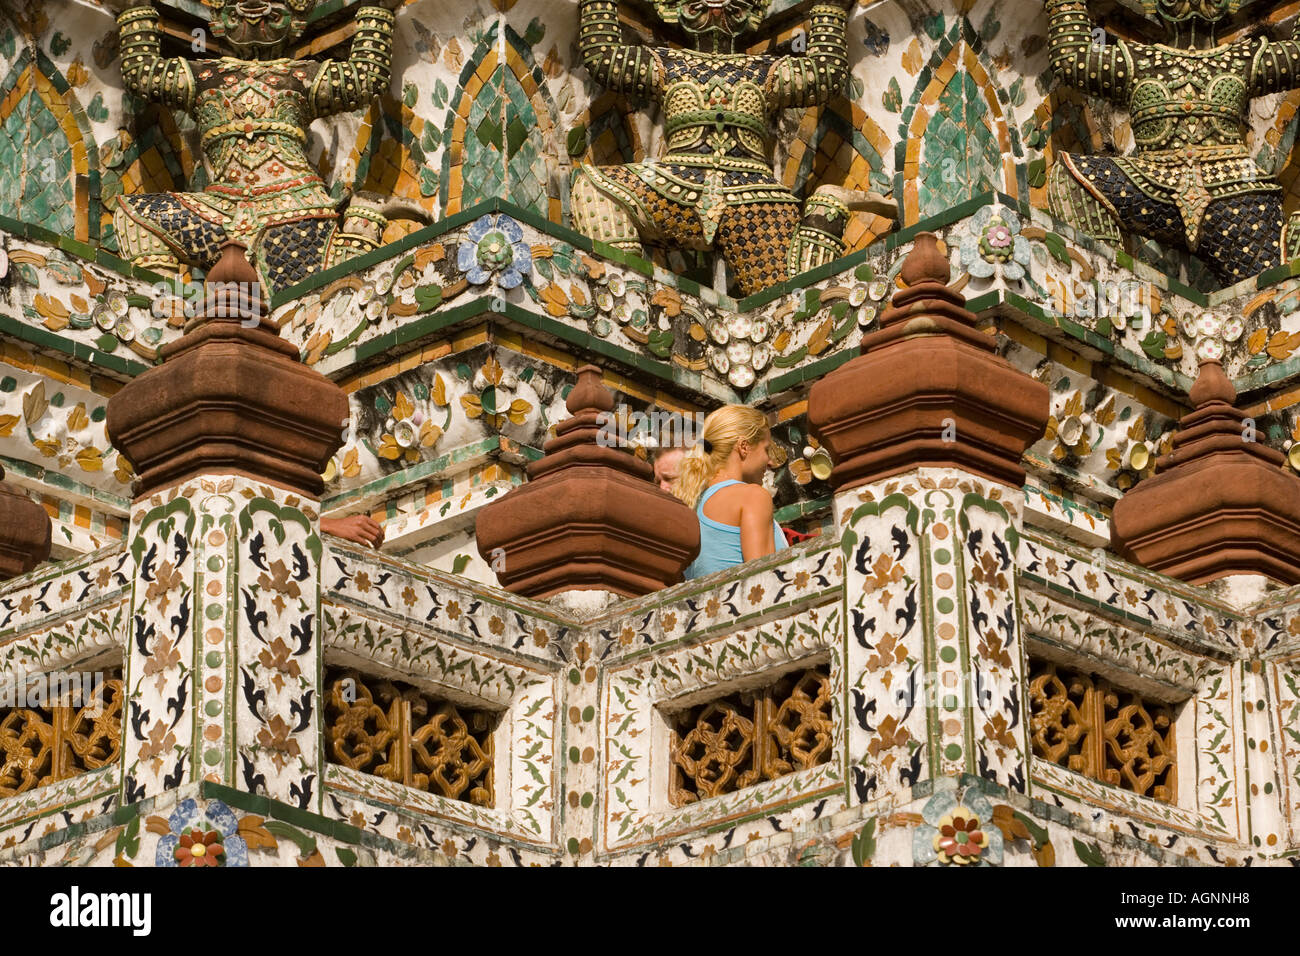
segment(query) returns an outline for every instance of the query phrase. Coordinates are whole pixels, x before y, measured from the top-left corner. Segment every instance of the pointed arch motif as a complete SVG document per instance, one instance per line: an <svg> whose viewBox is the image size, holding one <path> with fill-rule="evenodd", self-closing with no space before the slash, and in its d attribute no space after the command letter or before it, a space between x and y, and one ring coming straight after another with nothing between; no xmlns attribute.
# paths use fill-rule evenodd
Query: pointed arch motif
<svg viewBox="0 0 1300 956"><path fill-rule="evenodd" d="M941 42L928 64L920 72L908 105L903 112L896 158L900 172L895 181L902 195L903 225L910 225L982 193L995 189L1017 199L1027 192L1019 132L1007 123L1010 99L993 77L993 68L978 34L966 18L961 17Z"/></svg>
<svg viewBox="0 0 1300 956"><path fill-rule="evenodd" d="M783 184L805 199L817 186L838 185L857 190L876 190L887 194L891 187L885 172L883 156L889 144L887 135L860 107L846 98L839 97L823 108L814 106L805 112L780 174ZM855 214L844 235L848 253L863 248L889 229L888 220L873 214Z"/></svg>
<svg viewBox="0 0 1300 956"><path fill-rule="evenodd" d="M0 179L0 213L87 242L98 240L100 218L98 154L88 120L70 85L46 55L29 47L19 55L12 70L0 88L0 167L11 171L11 176Z"/></svg>
<svg viewBox="0 0 1300 956"><path fill-rule="evenodd" d="M1288 216L1300 209L1300 157L1293 150L1300 127L1300 88L1283 93L1278 100L1276 118L1264 135L1266 146L1271 152L1271 163L1264 163L1264 168L1274 173L1284 190L1283 202L1284 214Z"/></svg>
<svg viewBox="0 0 1300 956"><path fill-rule="evenodd" d="M1069 87L1057 86L1035 109L1035 124L1047 134L1042 148L1045 170L1050 169L1061 152L1092 154L1103 150L1103 137L1087 105L1084 95ZM1048 209L1046 179L1045 175L1041 186L1029 186L1029 204L1044 210Z"/></svg>
<svg viewBox="0 0 1300 956"><path fill-rule="evenodd" d="M428 155L438 146L437 128L421 117L402 101L387 94L365 112L345 169L355 170L352 185L354 193L363 190L398 199L404 199L434 215L438 203L439 185L436 172L429 164ZM403 219L389 222L381 240L385 244L399 239L420 227L418 222ZM322 154L321 167L332 167L328 156ZM328 181L329 169L323 168L320 175Z"/></svg>
<svg viewBox="0 0 1300 956"><path fill-rule="evenodd" d="M548 157L567 155L557 141L554 118L557 114L545 85L544 73L532 59L527 43L508 26L497 22L468 60L451 101L444 133L443 181L447 187L441 203L444 216L488 198L500 196L558 222L562 222L568 197L559 192ZM504 57L497 30L504 26Z"/></svg>
<svg viewBox="0 0 1300 956"><path fill-rule="evenodd" d="M599 166L628 164L645 160L647 155L638 130L624 106L621 94L606 91L592 100L588 108L575 118L574 128L585 128L586 140L582 153L569 153L575 162Z"/></svg>
<svg viewBox="0 0 1300 956"><path fill-rule="evenodd" d="M118 247L112 224L112 216L117 196L185 190L192 188L196 159L176 124L173 111L151 103L138 113L132 110L129 128L121 130L118 138L107 141L100 148L100 236L103 247L116 253Z"/></svg>

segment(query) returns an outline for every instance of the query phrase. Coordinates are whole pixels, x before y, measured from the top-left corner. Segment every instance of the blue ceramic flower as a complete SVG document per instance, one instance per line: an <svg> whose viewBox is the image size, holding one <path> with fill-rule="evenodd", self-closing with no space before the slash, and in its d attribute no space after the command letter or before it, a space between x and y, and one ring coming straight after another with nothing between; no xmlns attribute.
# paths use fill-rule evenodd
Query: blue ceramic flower
<svg viewBox="0 0 1300 956"><path fill-rule="evenodd" d="M970 221L970 233L963 238L960 247L961 265L975 278L988 278L1000 273L1004 279L1017 280L1024 278L1031 258L1029 242L1020 234L1021 224L1014 212L1003 207L984 206L977 211Z"/></svg>
<svg viewBox="0 0 1300 956"><path fill-rule="evenodd" d="M1002 863L1004 843L1001 831L992 821L993 807L985 797L974 788L968 788L961 794L953 778L939 778L935 783L935 792L921 813L926 824L913 831L913 859L916 864L971 865L998 865Z"/></svg>
<svg viewBox="0 0 1300 956"><path fill-rule="evenodd" d="M204 855L211 855L208 849L214 842L220 845L224 859L220 865L231 867L245 867L249 866L247 844L238 834L238 823L231 809L220 800L208 800L201 813L196 799L190 798L180 802L168 819L171 832L161 837L156 848L155 865L159 867L178 867L177 849L185 837L188 842L183 855L193 855L192 846L204 841ZM215 841L195 840L191 835L196 831L203 835L215 831L217 837Z"/></svg>
<svg viewBox="0 0 1300 956"><path fill-rule="evenodd" d="M457 258L458 268L465 272L470 283L478 285L486 284L495 273L498 284L505 289L516 288L532 271L531 247L523 240L523 230L516 221L504 214L489 214L475 221L469 229L467 241L459 243Z"/></svg>

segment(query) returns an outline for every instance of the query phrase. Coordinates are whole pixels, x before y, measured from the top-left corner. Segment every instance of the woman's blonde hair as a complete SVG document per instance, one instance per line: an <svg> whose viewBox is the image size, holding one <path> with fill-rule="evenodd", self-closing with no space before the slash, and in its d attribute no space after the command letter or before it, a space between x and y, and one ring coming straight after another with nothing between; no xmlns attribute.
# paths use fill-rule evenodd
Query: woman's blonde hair
<svg viewBox="0 0 1300 956"><path fill-rule="evenodd" d="M754 444L769 434L769 428L765 415L759 411L745 405L726 405L707 416L697 442L682 459L678 477L672 488L673 495L693 509L709 483L725 465L736 445L743 440Z"/></svg>

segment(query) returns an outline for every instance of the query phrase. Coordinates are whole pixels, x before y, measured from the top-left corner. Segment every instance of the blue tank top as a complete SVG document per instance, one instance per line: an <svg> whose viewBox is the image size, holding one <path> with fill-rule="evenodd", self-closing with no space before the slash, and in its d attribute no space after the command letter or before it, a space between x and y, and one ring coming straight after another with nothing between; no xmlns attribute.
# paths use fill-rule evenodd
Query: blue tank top
<svg viewBox="0 0 1300 956"><path fill-rule="evenodd" d="M694 562L686 569L683 577L687 580L707 575L743 563L740 528L719 522L705 516L703 509L706 502L717 491L730 485L743 484L736 480L726 480L709 487L700 498L696 511L700 526L700 552ZM786 547L785 537L778 523L773 519L773 543L776 550Z"/></svg>

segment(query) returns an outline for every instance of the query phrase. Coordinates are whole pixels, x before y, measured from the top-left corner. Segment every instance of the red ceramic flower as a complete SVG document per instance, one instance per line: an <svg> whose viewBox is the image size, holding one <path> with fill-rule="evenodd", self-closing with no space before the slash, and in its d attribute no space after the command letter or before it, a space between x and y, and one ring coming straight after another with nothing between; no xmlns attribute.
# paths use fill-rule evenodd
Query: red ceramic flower
<svg viewBox="0 0 1300 956"><path fill-rule="evenodd" d="M934 847L941 861L947 863L964 864L978 862L981 853L987 845L987 837L979 827L979 822L975 815L965 808L959 806L941 819L934 841Z"/></svg>
<svg viewBox="0 0 1300 956"><path fill-rule="evenodd" d="M205 832L194 829L181 835L174 854L179 866L219 866L225 851L219 834L215 829Z"/></svg>

